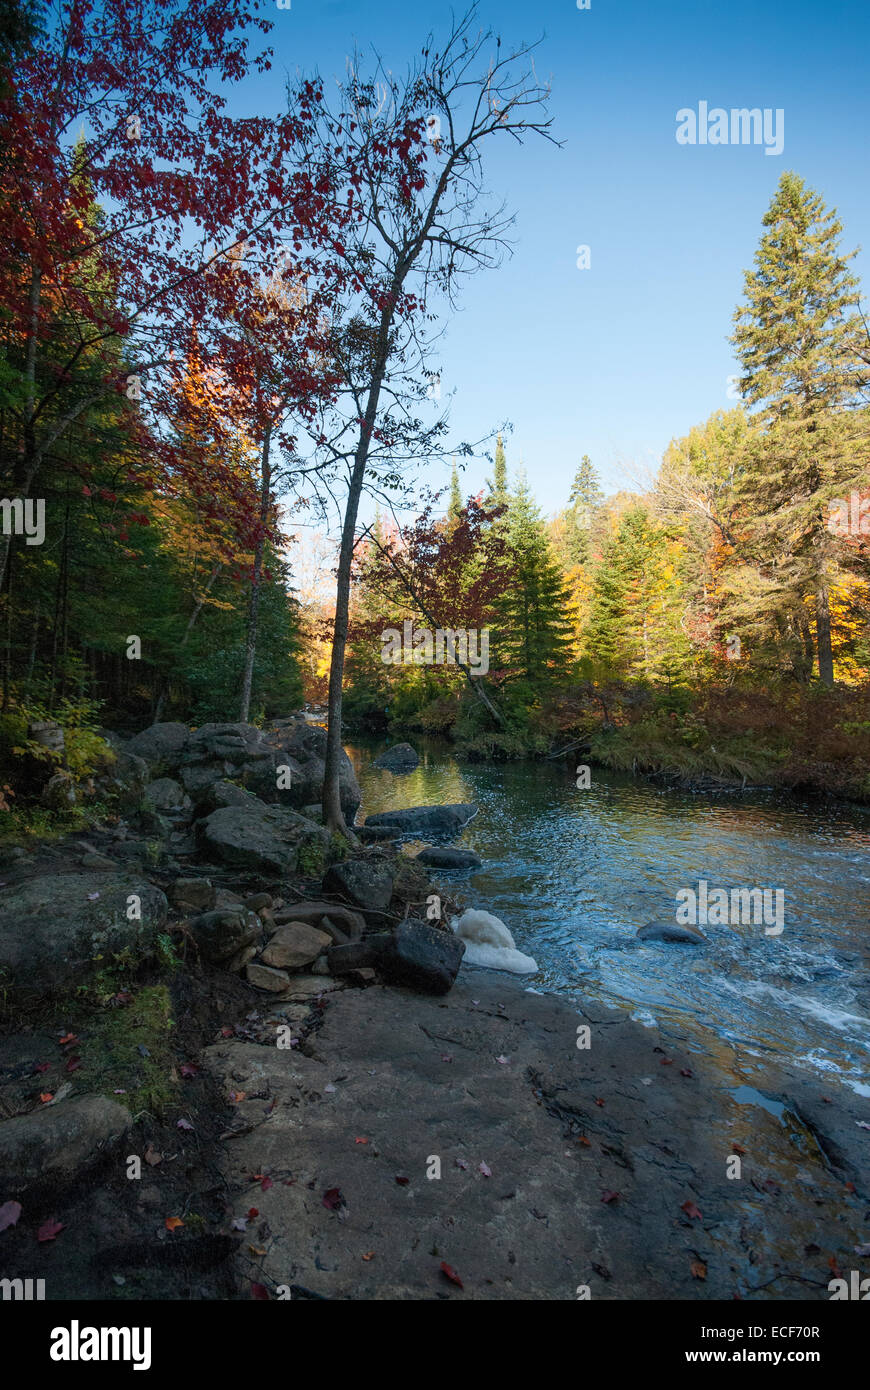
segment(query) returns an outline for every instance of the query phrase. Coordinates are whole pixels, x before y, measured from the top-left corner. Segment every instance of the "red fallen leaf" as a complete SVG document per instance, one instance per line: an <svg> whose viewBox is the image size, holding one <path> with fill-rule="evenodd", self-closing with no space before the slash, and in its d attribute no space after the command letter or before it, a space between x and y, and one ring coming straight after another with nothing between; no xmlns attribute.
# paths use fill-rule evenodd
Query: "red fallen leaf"
<svg viewBox="0 0 870 1390"><path fill-rule="evenodd" d="M591 1142L585 1135L580 1135L578 1138L578 1142L583 1145L587 1147L591 1147Z"/></svg>
<svg viewBox="0 0 870 1390"><path fill-rule="evenodd" d="M367 1262L371 1261L374 1257L375 1252L373 1251L362 1255L361 1257L363 1261Z"/></svg>
<svg viewBox="0 0 870 1390"><path fill-rule="evenodd" d="M660 1060L660 1065L666 1066L668 1065L672 1065L674 1059L666 1056L663 1056Z"/></svg>
<svg viewBox="0 0 870 1390"><path fill-rule="evenodd" d="M49 1102L53 1099L53 1093L49 1092L40 1093L40 1100L43 1104L47 1104Z"/></svg>
<svg viewBox="0 0 870 1390"><path fill-rule="evenodd" d="M322 1203L328 1210L339 1210L344 1204L344 1199L339 1188L335 1187L325 1191L322 1198Z"/></svg>
<svg viewBox="0 0 870 1390"><path fill-rule="evenodd" d="M447 1279L461 1288L464 1288L462 1280L456 1271L446 1262L441 1262L440 1269Z"/></svg>
<svg viewBox="0 0 870 1390"><path fill-rule="evenodd" d="M273 1185L273 1180L268 1175L263 1177L261 1184L261 1190L265 1192L269 1190Z"/></svg>
<svg viewBox="0 0 870 1390"><path fill-rule="evenodd" d="M702 1261L698 1260L692 1262L690 1266L690 1270L693 1278L701 1280L706 1280L707 1272L707 1265Z"/></svg>
<svg viewBox="0 0 870 1390"><path fill-rule="evenodd" d="M255 1300L270 1301L271 1297L266 1287L261 1283L252 1282L250 1286L251 1288L251 1298Z"/></svg>
<svg viewBox="0 0 870 1390"><path fill-rule="evenodd" d="M49 1068L51 1064L48 1063L38 1065L34 1069L34 1074L44 1074Z"/></svg>
<svg viewBox="0 0 870 1390"><path fill-rule="evenodd" d="M226 1038L234 1036L235 1031L233 1027L226 1026L221 1028L220 1033L222 1037Z"/></svg>
<svg viewBox="0 0 870 1390"><path fill-rule="evenodd" d="M408 1185L410 1181L409 1177L405 1176L401 1176L397 1175L395 1178L396 1183L400 1185L404 1186Z"/></svg>
<svg viewBox="0 0 870 1390"><path fill-rule="evenodd" d="M182 1077L187 1078L193 1077L197 1075L200 1068L198 1064L187 1062L180 1065L179 1070Z"/></svg>
<svg viewBox="0 0 870 1390"><path fill-rule="evenodd" d="M731 1147L733 1153L740 1155L745 1155L747 1151L744 1147L737 1143L733 1143Z"/></svg>
<svg viewBox="0 0 870 1390"><path fill-rule="evenodd" d="M689 1199L681 1205L681 1210L691 1219L702 1220L702 1213L691 1199Z"/></svg>
<svg viewBox="0 0 870 1390"><path fill-rule="evenodd" d="M62 1230L65 1229L65 1224L49 1219L39 1228L37 1235L38 1242L42 1243L53 1241Z"/></svg>
<svg viewBox="0 0 870 1390"><path fill-rule="evenodd" d="M59 1046L66 1046L78 1041L77 1036L73 1033L70 1032L59 1039Z"/></svg>
<svg viewBox="0 0 870 1390"><path fill-rule="evenodd" d="M772 1178L768 1178L763 1181L762 1188L772 1195L780 1195L781 1189Z"/></svg>
<svg viewBox="0 0 870 1390"><path fill-rule="evenodd" d="M837 1263L836 1257L833 1256L828 1259L828 1265L834 1276L838 1278L842 1277L841 1271Z"/></svg>
<svg viewBox="0 0 870 1390"><path fill-rule="evenodd" d="M133 995L128 991L120 991L113 996L113 1002L119 1005L127 1005L133 1003Z"/></svg>
<svg viewBox="0 0 870 1390"><path fill-rule="evenodd" d="M0 1232L17 1224L19 1218L22 1210L21 1204L16 1201L9 1201L0 1205Z"/></svg>
<svg viewBox="0 0 870 1390"><path fill-rule="evenodd" d="M67 1073L72 1073L81 1067L82 1064L80 1056L74 1055L69 1057L65 1069Z"/></svg>
<svg viewBox="0 0 870 1390"><path fill-rule="evenodd" d="M854 1183L850 1181L845 1183L845 1190L850 1193L854 1193L856 1190Z"/></svg>
<svg viewBox="0 0 870 1390"><path fill-rule="evenodd" d="M369 1139L365 1137L356 1137L354 1143L359 1144L365 1145L369 1143Z"/></svg>
<svg viewBox="0 0 870 1390"><path fill-rule="evenodd" d="M604 1099L600 1098L595 1098L595 1104L600 1107L604 1107L605 1103Z"/></svg>
<svg viewBox="0 0 870 1390"><path fill-rule="evenodd" d="M608 1189L602 1190L601 1202L607 1204L611 1203L617 1200L620 1195L618 1191Z"/></svg>
<svg viewBox="0 0 870 1390"><path fill-rule="evenodd" d="M689 1068L684 1068L680 1070L680 1075L687 1078L692 1078L694 1075L693 1071Z"/></svg>
<svg viewBox="0 0 870 1390"><path fill-rule="evenodd" d="M229 1093L228 1102L232 1104L238 1104L246 1098L246 1093L242 1091L233 1091Z"/></svg>
<svg viewBox="0 0 870 1390"><path fill-rule="evenodd" d="M171 1232L185 1225L182 1219L177 1217L169 1217L165 1219L165 1226L167 1230Z"/></svg>
<svg viewBox="0 0 870 1390"><path fill-rule="evenodd" d="M248 1219L251 1220L255 1219L259 1214L259 1210L253 1207L249 1209L248 1215Z"/></svg>

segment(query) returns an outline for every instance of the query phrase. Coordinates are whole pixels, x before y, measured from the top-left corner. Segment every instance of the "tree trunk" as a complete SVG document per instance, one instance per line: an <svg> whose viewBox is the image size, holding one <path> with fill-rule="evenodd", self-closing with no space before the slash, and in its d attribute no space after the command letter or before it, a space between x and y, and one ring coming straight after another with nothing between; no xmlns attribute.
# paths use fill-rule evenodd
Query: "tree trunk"
<svg viewBox="0 0 870 1390"><path fill-rule="evenodd" d="M258 539L255 546L246 635L245 662L242 685L239 720L243 723L248 722L251 698L253 671L256 648L262 567L265 544L264 536L271 502L271 478L269 457L271 443L272 421L267 424L264 435L261 462L260 524Z"/></svg>
<svg viewBox="0 0 870 1390"><path fill-rule="evenodd" d="M826 686L833 687L834 679L829 595L826 583L821 581L816 592L816 630L819 677Z"/></svg>

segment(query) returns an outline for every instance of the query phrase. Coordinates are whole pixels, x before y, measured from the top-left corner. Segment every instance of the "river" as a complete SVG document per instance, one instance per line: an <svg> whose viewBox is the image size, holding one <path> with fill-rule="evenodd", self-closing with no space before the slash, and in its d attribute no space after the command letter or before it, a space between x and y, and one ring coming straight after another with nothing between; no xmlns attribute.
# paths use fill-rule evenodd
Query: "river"
<svg viewBox="0 0 870 1390"><path fill-rule="evenodd" d="M592 768L590 788L580 790L569 763L464 764L434 742L421 747L421 765L410 775L396 776L371 766L382 745L348 747L364 795L358 819L380 810L428 803L475 802L481 809L457 842L478 852L484 867L468 876L442 878L466 906L486 908L507 923L520 950L535 957L540 973L526 978L529 987L570 997L596 997L726 1063L736 1100L777 1107L762 1091L766 1064L774 1055L816 1075L835 1074L859 1096L870 1097L870 812L860 807L813 804L766 792L693 794ZM637 940L636 930L651 920L674 920L677 891L696 888L702 879L712 888L754 887L784 890L783 932L769 936L761 925L700 926L709 943L702 947Z"/></svg>

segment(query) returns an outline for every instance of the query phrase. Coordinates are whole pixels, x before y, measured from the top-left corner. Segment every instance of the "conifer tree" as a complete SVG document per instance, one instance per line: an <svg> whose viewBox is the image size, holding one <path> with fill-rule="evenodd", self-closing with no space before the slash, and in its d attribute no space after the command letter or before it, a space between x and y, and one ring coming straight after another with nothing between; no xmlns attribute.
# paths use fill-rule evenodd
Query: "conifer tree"
<svg viewBox="0 0 870 1390"><path fill-rule="evenodd" d="M543 518L531 495L526 478L522 474L511 500L506 537L509 560L505 592L499 604L496 637L496 647L499 664L518 668L527 679L540 680L557 673L568 661L572 634L568 613L570 599L562 572L555 558Z"/></svg>

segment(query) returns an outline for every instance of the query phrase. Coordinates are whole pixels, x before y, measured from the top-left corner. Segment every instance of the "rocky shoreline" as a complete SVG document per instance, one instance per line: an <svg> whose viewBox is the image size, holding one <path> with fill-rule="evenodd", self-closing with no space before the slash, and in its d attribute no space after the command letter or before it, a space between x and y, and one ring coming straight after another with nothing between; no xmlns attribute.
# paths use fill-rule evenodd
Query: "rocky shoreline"
<svg viewBox="0 0 870 1390"><path fill-rule="evenodd" d="M245 725L157 726L127 743L116 739L117 812L86 835L18 850L3 868L0 889L0 1277L44 1277L47 1298L629 1299L646 1298L825 1298L833 1270L860 1267L870 1233L865 1216L868 1132L855 1094L781 1066L769 1079L782 1113L736 1104L679 1039L604 1009L530 991L512 977L462 964L463 944L450 929L451 898L428 874L451 864L444 845L476 809L462 806L382 814L358 848L335 842L316 820L324 731L298 717L261 731ZM403 854L390 842L406 831L431 839L433 867ZM348 815L360 804L350 763L341 774Z"/></svg>

